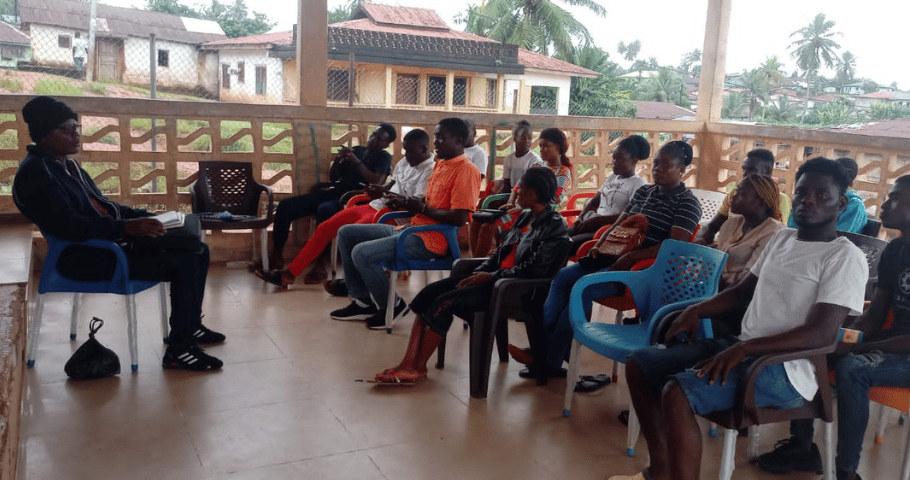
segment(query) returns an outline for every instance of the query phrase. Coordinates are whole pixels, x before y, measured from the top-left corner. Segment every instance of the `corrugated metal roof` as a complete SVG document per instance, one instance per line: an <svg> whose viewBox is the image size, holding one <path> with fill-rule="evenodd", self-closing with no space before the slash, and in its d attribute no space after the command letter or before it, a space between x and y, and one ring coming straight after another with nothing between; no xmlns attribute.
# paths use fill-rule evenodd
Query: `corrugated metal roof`
<svg viewBox="0 0 910 480"><path fill-rule="evenodd" d="M405 26L420 28L449 30L449 26L434 10L422 8L394 6L368 3L361 3L350 19L369 18L378 24L383 24Z"/></svg>
<svg viewBox="0 0 910 480"><path fill-rule="evenodd" d="M0 43L7 44L26 45L30 45L30 38L25 34L13 26L3 22L0 22Z"/></svg>
<svg viewBox="0 0 910 480"><path fill-rule="evenodd" d="M691 110L681 107L671 103L652 101L645 101L634 100L630 101L637 107L637 113L636 118L645 119L653 119L672 120L695 116L695 112Z"/></svg>
<svg viewBox="0 0 910 480"><path fill-rule="evenodd" d="M181 16L157 12L97 4L97 17L100 21L96 34L100 36L124 38L129 37L147 38L154 33L157 39L196 44L225 38L224 33L209 33L213 31L223 32L216 22L194 19L190 22L185 22ZM23 24L40 24L87 31L89 26L90 6L88 2L68 0L19 0L19 14Z"/></svg>
<svg viewBox="0 0 910 480"><path fill-rule="evenodd" d="M878 137L910 138L910 119L906 118L898 118L896 119L873 122L856 126L821 129L825 131L854 134Z"/></svg>
<svg viewBox="0 0 910 480"><path fill-rule="evenodd" d="M564 61L533 52L523 49L518 49L518 59L520 64L532 69L558 73L569 74L573 76L595 78L599 76L599 73Z"/></svg>
<svg viewBox="0 0 910 480"><path fill-rule="evenodd" d="M243 37L223 39L205 43L204 46L208 47L225 46L271 45L290 45L293 41L293 31L288 31L284 32L279 32Z"/></svg>

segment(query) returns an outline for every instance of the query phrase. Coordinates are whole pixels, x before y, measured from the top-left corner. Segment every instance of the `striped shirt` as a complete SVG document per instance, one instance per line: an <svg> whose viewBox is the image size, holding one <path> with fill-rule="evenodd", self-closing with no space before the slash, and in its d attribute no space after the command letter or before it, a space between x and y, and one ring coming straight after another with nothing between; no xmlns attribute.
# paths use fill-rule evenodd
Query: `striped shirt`
<svg viewBox="0 0 910 480"><path fill-rule="evenodd" d="M647 234L641 247L645 248L656 245L669 238L672 227L678 227L693 233L701 218L701 208L698 199L682 183L669 192L661 192L659 185L644 185L637 189L624 213L629 215L642 214L648 218L649 222Z"/></svg>

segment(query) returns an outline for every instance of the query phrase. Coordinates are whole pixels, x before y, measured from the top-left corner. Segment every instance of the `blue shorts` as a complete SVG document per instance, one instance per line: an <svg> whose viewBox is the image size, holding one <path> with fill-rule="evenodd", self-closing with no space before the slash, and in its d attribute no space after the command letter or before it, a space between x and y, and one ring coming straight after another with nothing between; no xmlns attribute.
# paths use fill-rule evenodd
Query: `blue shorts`
<svg viewBox="0 0 910 480"><path fill-rule="evenodd" d="M721 385L719 381L709 386L707 377L701 378L697 376L698 371L692 368L697 364L712 357L738 341L732 337L708 339L697 339L688 344L679 344L666 348L650 347L636 351L629 356L629 361L635 363L643 373L648 383L655 388L661 389L669 379L674 379L680 384L694 413L701 414L734 408L739 390L739 385L754 358L743 362L730 371L725 385ZM805 401L790 383L782 363L765 367L760 373L756 383L756 406L787 409L802 405Z"/></svg>

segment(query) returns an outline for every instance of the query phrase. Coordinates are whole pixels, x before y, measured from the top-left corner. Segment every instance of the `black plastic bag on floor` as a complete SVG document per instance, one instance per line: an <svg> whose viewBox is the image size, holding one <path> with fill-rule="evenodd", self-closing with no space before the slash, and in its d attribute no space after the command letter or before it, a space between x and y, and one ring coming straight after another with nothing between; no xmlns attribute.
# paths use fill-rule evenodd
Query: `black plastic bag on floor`
<svg viewBox="0 0 910 480"><path fill-rule="evenodd" d="M75 351L64 367L65 373L71 378L79 380L101 378L115 375L120 373L120 361L115 352L104 346L95 339L95 334L103 325L104 321L94 316L90 323L89 339Z"/></svg>

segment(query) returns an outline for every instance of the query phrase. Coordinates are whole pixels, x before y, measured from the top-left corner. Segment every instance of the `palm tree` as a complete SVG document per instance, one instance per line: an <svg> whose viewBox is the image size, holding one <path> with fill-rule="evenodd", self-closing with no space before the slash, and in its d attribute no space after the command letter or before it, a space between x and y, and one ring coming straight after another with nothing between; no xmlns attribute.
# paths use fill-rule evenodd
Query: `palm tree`
<svg viewBox="0 0 910 480"><path fill-rule="evenodd" d="M778 88L781 84L784 78L783 66L777 56L766 57L768 58L759 66L762 75L768 83L769 87L774 88Z"/></svg>
<svg viewBox="0 0 910 480"><path fill-rule="evenodd" d="M845 51L837 60L836 73L836 77L839 87L839 93L843 93L845 85L853 80L856 72L856 58L850 51Z"/></svg>
<svg viewBox="0 0 910 480"><path fill-rule="evenodd" d="M744 96L743 96L742 92L731 92L730 94L723 98L722 113L721 112L722 118L733 119L738 119L742 118L742 111L745 106Z"/></svg>
<svg viewBox="0 0 910 480"><path fill-rule="evenodd" d="M552 0L487 0L477 8L469 8L463 21L466 25L467 32L488 37L498 41L515 44L528 50L547 55L552 49L556 57L566 60L571 59L574 48L574 40L578 39L584 44L593 44L593 39L587 28L567 11ZM606 10L594 0L560 0L566 4L583 7L602 18L606 15Z"/></svg>
<svg viewBox="0 0 910 480"><path fill-rule="evenodd" d="M619 54L623 56L627 61L634 62L634 61L641 49L641 44L640 40L636 40L626 45L624 42L620 41L617 48Z"/></svg>
<svg viewBox="0 0 910 480"><path fill-rule="evenodd" d="M638 94L638 99L643 100L649 100L674 103L685 107L689 107L687 98L683 106L684 100L681 93L685 91L683 80L678 74L671 70L666 68L661 68L657 76L650 79L645 85L645 89Z"/></svg>
<svg viewBox="0 0 910 480"><path fill-rule="evenodd" d="M741 80L741 86L745 89L748 96L749 112L749 120L751 121L760 99L764 103L768 102L768 97L770 93L770 88L764 73L759 67L750 71L745 71Z"/></svg>
<svg viewBox="0 0 910 480"><path fill-rule="evenodd" d="M777 103L770 103L764 110L763 118L774 121L778 123L785 123L792 122L796 117L796 110L794 106L790 101L788 96L783 95L779 99Z"/></svg>
<svg viewBox="0 0 910 480"><path fill-rule="evenodd" d="M823 13L819 13L809 25L791 33L790 37L800 36L789 45L793 48L791 55L796 61L799 68L806 72L807 88L807 99L811 92L812 82L822 64L829 68L833 68L835 58L837 58L836 50L841 47L832 37L841 33L830 31L835 26L835 21L828 21Z"/></svg>

